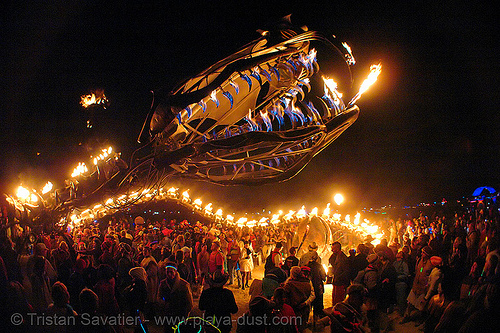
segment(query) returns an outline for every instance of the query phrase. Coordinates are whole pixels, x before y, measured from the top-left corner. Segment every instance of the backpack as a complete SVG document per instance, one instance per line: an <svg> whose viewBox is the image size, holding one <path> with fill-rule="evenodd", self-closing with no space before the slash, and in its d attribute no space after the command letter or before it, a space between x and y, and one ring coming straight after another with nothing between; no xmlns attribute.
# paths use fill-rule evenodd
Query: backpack
<svg viewBox="0 0 500 333"><path fill-rule="evenodd" d="M266 259L264 268L266 272L267 271L270 270L276 267L273 261L273 253L272 251Z"/></svg>

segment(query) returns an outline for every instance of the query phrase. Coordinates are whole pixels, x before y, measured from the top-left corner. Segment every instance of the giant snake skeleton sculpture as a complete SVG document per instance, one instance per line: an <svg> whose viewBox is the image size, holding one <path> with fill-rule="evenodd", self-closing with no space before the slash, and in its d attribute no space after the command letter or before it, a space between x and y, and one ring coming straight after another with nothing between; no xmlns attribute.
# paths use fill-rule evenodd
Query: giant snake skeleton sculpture
<svg viewBox="0 0 500 333"><path fill-rule="evenodd" d="M195 76L184 81L169 92L161 91L155 92L153 104L140 136L149 120L150 140L134 153L128 165L106 164L96 167L96 171L84 179L80 179L72 194L59 200L50 209L53 216L63 217L76 208L90 207L111 197L121 196L122 200L106 201L107 206L117 208L133 205L146 193L156 195L172 176L180 176L225 185L254 185L287 180L297 174L317 154L331 143L357 119L360 110L355 104L360 92L346 105L334 83L328 86L328 78L335 73L326 73L336 60L342 63L341 74L351 80L350 66L355 62L348 46L320 32L294 28L288 23L275 30L262 32L259 38ZM325 53L319 58L319 50Z"/></svg>

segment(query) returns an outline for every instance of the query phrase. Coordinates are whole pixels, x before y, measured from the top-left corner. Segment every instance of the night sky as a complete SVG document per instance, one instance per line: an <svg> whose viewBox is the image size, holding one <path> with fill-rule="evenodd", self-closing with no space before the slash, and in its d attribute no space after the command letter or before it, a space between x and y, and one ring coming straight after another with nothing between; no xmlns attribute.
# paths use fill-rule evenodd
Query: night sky
<svg viewBox="0 0 500 333"><path fill-rule="evenodd" d="M10 194L20 182L41 187L48 179L60 185L78 163L89 156L88 148L110 143L127 158L139 146L136 140L151 103L151 90L172 86L181 80L197 73L258 37L256 30L265 28L287 14L292 14L292 22L334 35L351 46L358 65L353 67L354 86L360 86L371 64L381 62L384 69L378 81L358 102L361 112L357 121L295 177L287 182L259 187L225 187L183 180L176 183L184 188L191 188L192 194L227 209L294 209L301 205L323 207L339 191L354 208L375 205L413 205L418 203L457 199L469 195L479 186L500 187L500 111L497 105L499 98L499 45L494 10L487 5L434 2L425 6L383 1L370 1L365 4L349 1L304 2L293 6L270 2L260 5L253 1L238 5L232 1L124 1L120 4L103 1L16 1L7 6L0 23L2 46L1 115L1 190ZM79 105L80 96L98 88L103 89L111 105L95 112L92 131L85 127L90 114Z"/></svg>

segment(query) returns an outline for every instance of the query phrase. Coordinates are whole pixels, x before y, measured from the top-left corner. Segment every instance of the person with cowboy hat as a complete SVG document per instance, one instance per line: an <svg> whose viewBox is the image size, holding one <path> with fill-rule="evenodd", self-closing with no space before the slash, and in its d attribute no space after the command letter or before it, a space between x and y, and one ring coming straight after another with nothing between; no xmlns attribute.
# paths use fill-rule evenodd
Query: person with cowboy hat
<svg viewBox="0 0 500 333"><path fill-rule="evenodd" d="M232 291L223 287L229 278L228 274L220 270L216 270L215 272L209 275L208 280L210 288L203 290L200 296L199 303L199 309L205 312L203 317L215 326L223 333L230 333L232 326L231 314L234 314L238 312L238 308Z"/></svg>
<svg viewBox="0 0 500 333"><path fill-rule="evenodd" d="M313 241L313 242L309 244L308 248L308 252L307 252L300 257L299 262L299 266L301 267L307 265L313 256L317 255L318 246L316 242ZM318 261L321 262L321 260L318 254Z"/></svg>

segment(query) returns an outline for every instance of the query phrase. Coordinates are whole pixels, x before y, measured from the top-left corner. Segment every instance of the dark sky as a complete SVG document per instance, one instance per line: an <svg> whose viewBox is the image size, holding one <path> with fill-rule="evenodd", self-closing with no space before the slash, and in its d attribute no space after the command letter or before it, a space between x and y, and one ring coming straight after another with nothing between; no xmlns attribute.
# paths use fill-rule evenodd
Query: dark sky
<svg viewBox="0 0 500 333"><path fill-rule="evenodd" d="M76 164L87 157L91 138L104 144L106 140L128 157L138 146L136 140L151 103L151 90L172 86L181 80L202 70L258 37L256 31L291 13L292 22L332 34L349 43L358 62L353 69L354 85L360 85L370 64L381 61L383 71L377 83L358 102L361 112L358 120L293 179L283 183L259 187L225 187L182 181L180 186L193 188L191 193L224 207L238 209L289 209L304 204L309 207L330 202L334 193L341 191L354 206L394 204L413 204L467 196L478 186L500 187L500 117L497 105L499 98L499 45L494 11L487 5L441 2L415 5L383 1L358 2L348 1L329 1L288 5L277 2L243 2L238 5L232 1L124 1L120 4L103 1L47 1L40 2L16 1L6 7L0 25L2 37L1 124L1 179L4 191L10 192L19 183L64 179ZM96 113L93 132L86 129L87 115L79 104L80 96L101 87L111 102L109 107Z"/></svg>

